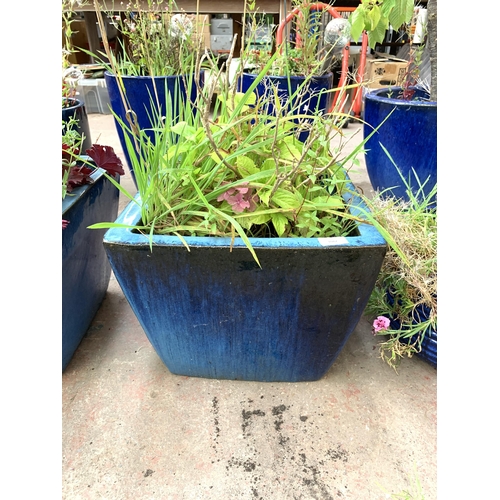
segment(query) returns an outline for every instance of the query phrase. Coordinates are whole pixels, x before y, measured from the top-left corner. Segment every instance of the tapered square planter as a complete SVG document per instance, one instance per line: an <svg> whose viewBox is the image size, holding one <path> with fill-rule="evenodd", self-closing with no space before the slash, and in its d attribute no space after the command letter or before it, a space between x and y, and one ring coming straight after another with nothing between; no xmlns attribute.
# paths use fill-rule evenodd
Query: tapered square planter
<svg viewBox="0 0 500 500"><path fill-rule="evenodd" d="M311 381L319 379L329 370L360 318L373 288L386 250L385 240L374 227L362 223L356 235L343 238L250 238L261 264L260 268L242 241L236 237L231 251L231 238L213 237L186 237L190 251L174 236L153 236L152 252L147 237L123 228L109 228L103 240L115 275L125 295L159 357L173 374L210 378L286 382ZM116 221L123 224L138 224L141 216L136 204L131 202Z"/></svg>
<svg viewBox="0 0 500 500"><path fill-rule="evenodd" d="M111 268L103 246L103 236L106 230L96 230L86 229L89 225L99 222L116 219L118 211L119 193L117 188L105 177L101 169L92 174L95 183L77 188L62 201L62 218L69 221L68 226L62 230L62 370L65 370L89 327L105 296L109 283Z"/></svg>

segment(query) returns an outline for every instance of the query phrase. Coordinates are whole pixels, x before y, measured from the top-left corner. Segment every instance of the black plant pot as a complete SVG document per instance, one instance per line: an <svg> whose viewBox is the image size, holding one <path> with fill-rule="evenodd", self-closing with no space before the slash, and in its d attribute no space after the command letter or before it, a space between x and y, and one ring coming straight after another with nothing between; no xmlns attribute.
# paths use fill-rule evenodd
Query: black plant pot
<svg viewBox="0 0 500 500"><path fill-rule="evenodd" d="M90 127L84 102L73 98L64 99L65 104L68 104L68 106L63 105L62 110L62 121L67 122L72 118L74 118L79 122L72 128L79 132L84 138L82 145L82 154L85 154L85 150L92 148L92 142L90 132Z"/></svg>

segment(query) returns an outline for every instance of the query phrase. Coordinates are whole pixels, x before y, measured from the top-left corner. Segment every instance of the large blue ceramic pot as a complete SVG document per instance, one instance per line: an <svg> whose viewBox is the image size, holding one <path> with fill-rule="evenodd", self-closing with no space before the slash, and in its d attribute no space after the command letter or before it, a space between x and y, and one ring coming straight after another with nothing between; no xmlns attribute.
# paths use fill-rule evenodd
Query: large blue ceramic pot
<svg viewBox="0 0 500 500"><path fill-rule="evenodd" d="M141 76L121 76L124 92L131 110L135 113L139 129L150 129L155 124L158 117L165 116L168 107L172 117L172 123L178 122L180 103L187 99L186 81L188 77L180 75L176 76L161 76L157 77ZM130 126L126 116L125 108L121 94L119 90L117 77L108 71L104 75L112 111L128 126ZM115 118L115 124L121 144L133 181L137 186L132 163L128 153L123 128ZM192 103L196 101L197 89L193 78L190 93L190 98ZM154 141L154 132L151 130L146 132L150 139Z"/></svg>
<svg viewBox="0 0 500 500"><path fill-rule="evenodd" d="M184 237L191 251L175 236L152 236L152 252L149 237L125 228L111 228L105 234L104 243L114 273L129 303L159 357L173 374L208 378L282 382L312 381L320 379L329 370L361 317L380 270L386 250L386 241L373 225L361 224L355 234L347 237L325 238L250 238L261 264L260 268L240 238L218 237ZM139 224L141 215L140 209L135 202L130 202L117 220L121 224ZM361 200L355 196L351 211L357 214Z"/></svg>
<svg viewBox="0 0 500 500"><path fill-rule="evenodd" d="M385 193L408 201L407 189L398 171L411 186L411 192L416 196L419 188L415 173L421 184L425 184L422 194L427 195L437 182L437 102L429 100L429 94L420 89L415 89L415 96L407 102L396 97L401 91L400 87L373 90L365 95L364 128L365 139L375 128L379 128L366 144L366 168L373 188L379 191L390 190ZM398 168L394 164L383 149L382 145L386 148Z"/></svg>
<svg viewBox="0 0 500 500"><path fill-rule="evenodd" d="M77 131L80 135L85 136L82 145L82 154L85 154L85 150L92 148L92 142L90 132L90 126L84 102L73 98L68 98L63 100L62 115L62 121L67 122L72 118L76 119L77 123L72 128ZM64 135L64 130L62 132Z"/></svg>
<svg viewBox="0 0 500 500"><path fill-rule="evenodd" d="M69 221L68 226L62 230L62 370L64 371L88 329L105 296L109 283L111 268L102 243L105 230L96 230L86 229L89 225L99 222L111 220L117 217L119 197L118 189L105 177L101 169L92 174L93 184L78 187L65 197L62 203L62 218Z"/></svg>
<svg viewBox="0 0 500 500"><path fill-rule="evenodd" d="M325 75L313 77L304 85L306 78L302 76L266 76L256 85L255 92L258 98L262 98L264 103L263 108L264 112L271 115L275 115L275 107L273 103L276 89L281 106L287 106L288 111L295 115L301 114L312 115L318 112L326 113L330 106L332 93L327 91L331 90L333 86L333 74L329 73ZM238 90L246 92L255 81L258 75L253 74L243 73L239 79ZM299 140L304 141L308 138L308 131L300 132ZM297 118L296 123L307 120ZM289 98L295 94L296 98L292 100Z"/></svg>

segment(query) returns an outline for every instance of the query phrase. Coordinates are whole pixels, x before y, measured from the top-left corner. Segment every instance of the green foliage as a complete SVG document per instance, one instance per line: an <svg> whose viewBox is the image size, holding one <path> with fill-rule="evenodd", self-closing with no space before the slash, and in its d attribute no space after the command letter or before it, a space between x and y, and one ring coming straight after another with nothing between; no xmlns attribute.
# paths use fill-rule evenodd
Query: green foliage
<svg viewBox="0 0 500 500"><path fill-rule="evenodd" d="M323 60L328 55L326 51L322 50L322 43L323 37L320 29L322 12L309 10L309 2L302 2L295 0L292 4L292 8L299 8L299 13L295 18L295 29L301 40L301 46L284 39L281 46L277 48L278 55L274 58L273 51L255 50L251 40L245 40L246 47L251 47L242 50L241 57L245 70L252 73L258 74L272 57L274 63L267 74L278 76L297 76L320 75L329 68L323 68ZM252 22L252 33L256 33L258 29L258 23L253 17Z"/></svg>
<svg viewBox="0 0 500 500"><path fill-rule="evenodd" d="M183 74L193 67L202 49L201 27L197 25L194 16L176 13L177 9L174 0L148 0L145 9L139 0L135 0L127 5L127 9L124 13L124 19L118 21L117 27L124 39L124 43L120 42L119 52L116 56L117 67L122 75L145 76L169 76Z"/></svg>
<svg viewBox="0 0 500 500"><path fill-rule="evenodd" d="M76 128L78 121L74 118L70 118L66 121L62 120L62 200L66 197L68 190L68 182L71 168L76 165L76 161L81 151L82 144L84 140L84 136L81 135Z"/></svg>
<svg viewBox="0 0 500 500"><path fill-rule="evenodd" d="M391 25L393 29L398 30L404 25L410 21L413 15L414 7L414 0L364 0L352 13L349 18L351 25L351 35L354 40L358 40L364 29L368 34L370 48L374 48L377 43L382 43L387 30Z"/></svg>
<svg viewBox="0 0 500 500"><path fill-rule="evenodd" d="M155 125L150 131L136 130L117 118L125 133L127 150L130 155L140 197L134 200L140 205L142 218L140 226L133 228L145 234L173 234L182 239L186 236L241 236L256 259L249 237L329 237L350 235L361 219L351 214L344 200L346 177L339 156L330 152L330 141L335 117L330 115L302 116L293 114L290 103L283 103L282 112L272 116L264 113L265 102L256 99L254 89L273 63L271 59L245 94L222 88L214 100L210 86L198 87L198 100L193 104L186 100L182 101L180 116L172 116L173 105L166 106L166 115L153 117ZM296 138L305 129L309 130L309 137L304 143ZM91 226L102 228L114 227L113 223L104 223ZM180 96L170 96L171 101L180 100ZM131 199L135 198L129 193L125 193Z"/></svg>
<svg viewBox="0 0 500 500"><path fill-rule="evenodd" d="M389 249L386 255L374 289L367 305L366 312L376 317L381 316L395 319L400 322L400 328L396 330L389 329L378 332L385 338L380 345L381 356L390 366L397 367L403 357L410 357L421 350L422 341L430 329L437 331L437 210L433 200L437 193L437 184L424 196L422 185L416 195L408 188L409 203L382 195L365 201L371 211L365 215L377 228L389 244ZM414 322L414 318L418 318L418 310L424 307L430 312L427 320ZM417 340L411 343L401 341L415 336ZM392 298L387 294L390 290Z"/></svg>

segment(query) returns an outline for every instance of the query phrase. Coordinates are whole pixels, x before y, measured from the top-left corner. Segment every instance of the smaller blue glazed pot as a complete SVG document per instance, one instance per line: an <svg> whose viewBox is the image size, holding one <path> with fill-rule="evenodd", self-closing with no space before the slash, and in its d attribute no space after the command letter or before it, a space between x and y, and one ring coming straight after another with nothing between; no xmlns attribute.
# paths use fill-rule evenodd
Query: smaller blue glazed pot
<svg viewBox="0 0 500 500"><path fill-rule="evenodd" d="M330 107L332 93L325 92L332 89L333 85L333 73L328 74L311 78L307 85L299 91L300 99L292 104L288 103L289 111L295 115L299 114L312 115L318 112L326 113ZM265 102L263 111L271 115L275 115L275 108L272 103L274 89L277 90L278 96L282 105L286 105L290 95L294 95L297 91L304 83L306 77L300 76L265 76L258 84L255 91L258 98L264 98ZM246 92L255 81L258 75L253 74L243 73L238 84L238 91ZM307 139L309 132L305 131L299 135L299 139L303 142ZM298 119L295 123L299 123Z"/></svg>
<svg viewBox="0 0 500 500"><path fill-rule="evenodd" d="M364 138L368 137L377 128L375 134L366 142L366 168L373 188L380 192L385 191L384 195L409 200L406 187L401 176L410 184L412 193L420 198L418 179L424 185L423 194L427 196L437 182L437 102L428 100L430 95L421 89L414 88L416 94L408 101L397 98L401 91L401 87L395 87L373 90L366 94L364 117ZM388 157L382 146L386 148L393 160ZM434 198L431 202L437 202Z"/></svg>

